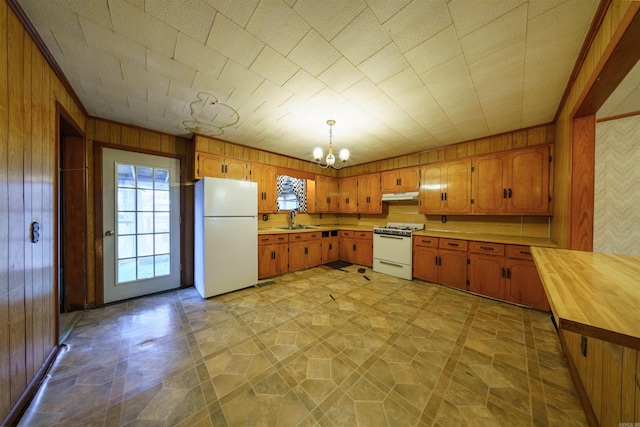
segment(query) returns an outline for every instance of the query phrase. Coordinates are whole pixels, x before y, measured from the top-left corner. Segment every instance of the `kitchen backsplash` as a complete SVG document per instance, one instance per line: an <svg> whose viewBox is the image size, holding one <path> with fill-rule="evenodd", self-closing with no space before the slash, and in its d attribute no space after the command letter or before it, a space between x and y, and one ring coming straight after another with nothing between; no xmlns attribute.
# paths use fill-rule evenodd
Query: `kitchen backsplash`
<svg viewBox="0 0 640 427"><path fill-rule="evenodd" d="M640 185L640 167L640 115L597 123L596 128L594 208L594 252L600 252L640 256Z"/></svg>
<svg viewBox="0 0 640 427"><path fill-rule="evenodd" d="M389 205L388 215L361 215L359 220L356 214L347 215L323 214L321 219L319 214L296 214L295 224L310 225L330 225L337 224L371 226L383 225L389 222L409 222L424 223L426 229L444 231L520 236L543 238L549 238L549 217L527 216L498 216L448 215L446 223L442 223L442 215L424 215L418 213L418 206L416 202L394 202ZM284 226L288 225L289 219L286 213L280 214L270 214L268 221L262 221L262 215L259 215L259 229Z"/></svg>

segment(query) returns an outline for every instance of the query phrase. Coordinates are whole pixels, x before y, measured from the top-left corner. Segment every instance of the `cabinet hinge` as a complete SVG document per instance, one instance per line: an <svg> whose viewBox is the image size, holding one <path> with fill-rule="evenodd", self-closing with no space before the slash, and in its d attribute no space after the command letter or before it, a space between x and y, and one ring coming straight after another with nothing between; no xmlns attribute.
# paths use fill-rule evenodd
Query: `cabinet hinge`
<svg viewBox="0 0 640 427"><path fill-rule="evenodd" d="M470 265L470 260L468 257L467 262L467 264Z"/></svg>
<svg viewBox="0 0 640 427"><path fill-rule="evenodd" d="M469 286L470 284L470 282L468 278L466 281L466 285Z"/></svg>
<svg viewBox="0 0 640 427"><path fill-rule="evenodd" d="M548 196L548 202L550 203L552 199L552 197L550 196Z"/></svg>
<svg viewBox="0 0 640 427"><path fill-rule="evenodd" d="M475 200L474 202L474 199L471 199L470 203L473 204L474 204Z"/></svg>
<svg viewBox="0 0 640 427"><path fill-rule="evenodd" d="M473 166L471 166L471 172L474 172L475 171L475 167Z"/></svg>
<svg viewBox="0 0 640 427"><path fill-rule="evenodd" d="M552 156L549 156L549 163L553 162L552 161Z"/></svg>

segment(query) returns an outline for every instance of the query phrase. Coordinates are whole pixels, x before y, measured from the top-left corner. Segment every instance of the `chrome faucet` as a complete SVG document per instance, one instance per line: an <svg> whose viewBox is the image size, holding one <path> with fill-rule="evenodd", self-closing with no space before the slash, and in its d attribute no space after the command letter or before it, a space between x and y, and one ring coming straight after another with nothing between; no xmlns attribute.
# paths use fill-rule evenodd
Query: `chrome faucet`
<svg viewBox="0 0 640 427"><path fill-rule="evenodd" d="M296 215L296 211L297 210L293 209L289 212L289 220L290 224L289 225L289 229L293 229L294 223L294 219Z"/></svg>

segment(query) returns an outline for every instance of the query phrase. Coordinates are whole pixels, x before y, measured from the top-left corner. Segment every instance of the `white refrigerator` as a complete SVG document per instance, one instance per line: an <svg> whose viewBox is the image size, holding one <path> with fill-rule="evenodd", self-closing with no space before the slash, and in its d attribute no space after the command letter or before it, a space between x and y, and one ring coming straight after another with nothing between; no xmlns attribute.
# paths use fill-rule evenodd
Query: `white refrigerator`
<svg viewBox="0 0 640 427"><path fill-rule="evenodd" d="M257 183L246 181L204 177L195 184L195 220L194 247L195 287L203 298L207 298L255 285L258 281L257 194Z"/></svg>

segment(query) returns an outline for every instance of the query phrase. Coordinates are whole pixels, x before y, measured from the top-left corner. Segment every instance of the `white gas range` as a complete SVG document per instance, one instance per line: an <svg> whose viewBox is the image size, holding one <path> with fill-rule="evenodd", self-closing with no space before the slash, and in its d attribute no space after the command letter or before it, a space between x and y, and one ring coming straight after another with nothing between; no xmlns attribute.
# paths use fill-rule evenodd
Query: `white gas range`
<svg viewBox="0 0 640 427"><path fill-rule="evenodd" d="M385 226L373 227L373 270L379 272L410 280L412 279L412 233L416 230L424 229L424 224L420 223L408 223L390 222Z"/></svg>

